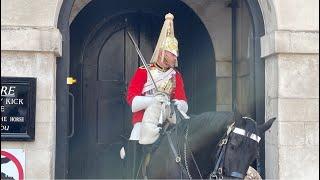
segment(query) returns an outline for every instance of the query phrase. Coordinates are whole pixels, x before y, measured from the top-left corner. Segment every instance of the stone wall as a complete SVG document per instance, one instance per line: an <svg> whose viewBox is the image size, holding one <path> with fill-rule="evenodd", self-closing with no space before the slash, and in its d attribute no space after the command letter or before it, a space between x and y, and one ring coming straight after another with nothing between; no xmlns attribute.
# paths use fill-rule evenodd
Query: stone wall
<svg viewBox="0 0 320 180"><path fill-rule="evenodd" d="M25 149L25 175L26 179L54 179L55 154L55 141L56 119L56 57L61 55L62 51L61 43L62 43L61 35L56 26L57 18L57 8L61 6L62 0L43 0L39 1L31 0L5 0L1 2L1 76L28 77L34 77L37 79L36 98L35 135L35 140L31 142L14 141L1 141L1 149Z"/></svg>
<svg viewBox="0 0 320 180"><path fill-rule="evenodd" d="M227 7L227 1L210 1L206 0L204 1L184 0L185 3L196 12L205 25L210 35L212 40L215 53L216 67L216 96L217 98L216 103L216 107L217 111L232 111L232 72L232 66L231 59L232 53L231 49L232 44L231 29L231 8Z"/></svg>

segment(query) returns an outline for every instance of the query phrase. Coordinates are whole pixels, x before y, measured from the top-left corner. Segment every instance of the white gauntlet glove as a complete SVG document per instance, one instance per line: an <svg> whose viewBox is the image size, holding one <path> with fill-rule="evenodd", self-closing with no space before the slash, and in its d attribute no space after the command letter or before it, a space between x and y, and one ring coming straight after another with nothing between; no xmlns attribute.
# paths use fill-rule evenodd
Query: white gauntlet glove
<svg viewBox="0 0 320 180"><path fill-rule="evenodd" d="M132 104L131 109L132 107L132 112L135 112L146 109L146 108L152 104L157 101L161 103L169 103L170 100L167 94L159 92L160 93L156 93L155 96L135 96L133 100L132 99Z"/></svg>
<svg viewBox="0 0 320 180"><path fill-rule="evenodd" d="M183 112L186 113L187 113L188 109L188 105L186 101L182 100L179 100L175 99L173 100L175 105L177 106L178 110Z"/></svg>
<svg viewBox="0 0 320 180"><path fill-rule="evenodd" d="M170 103L170 99L168 95L164 93L160 92L156 93L155 94L155 98L158 102L162 103L166 103L169 104Z"/></svg>
<svg viewBox="0 0 320 180"><path fill-rule="evenodd" d="M174 100L174 105L176 105L178 110L179 110L184 117L185 119L189 119L190 117L186 114L188 110L188 105L186 101L182 100L174 99L173 102Z"/></svg>
<svg viewBox="0 0 320 180"><path fill-rule="evenodd" d="M156 101L155 97L149 96L135 96L132 102L132 112L135 112L145 109L149 106Z"/></svg>

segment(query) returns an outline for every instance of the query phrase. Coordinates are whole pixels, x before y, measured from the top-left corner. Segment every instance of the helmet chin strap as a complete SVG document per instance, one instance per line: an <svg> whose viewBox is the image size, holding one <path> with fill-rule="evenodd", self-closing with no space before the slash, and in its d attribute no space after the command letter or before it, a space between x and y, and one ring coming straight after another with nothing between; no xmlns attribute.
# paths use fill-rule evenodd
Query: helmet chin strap
<svg viewBox="0 0 320 180"><path fill-rule="evenodd" d="M174 68L174 65L171 65L166 58L164 58L164 62L167 66L168 64L168 70L170 68Z"/></svg>
<svg viewBox="0 0 320 180"><path fill-rule="evenodd" d="M156 62L156 65L160 67L159 68L163 69L167 69L174 68L174 65L169 64L167 59L166 59L164 54L164 50L159 51L162 53L159 55L159 59L157 60L160 62ZM162 66L166 65L169 67L164 67Z"/></svg>

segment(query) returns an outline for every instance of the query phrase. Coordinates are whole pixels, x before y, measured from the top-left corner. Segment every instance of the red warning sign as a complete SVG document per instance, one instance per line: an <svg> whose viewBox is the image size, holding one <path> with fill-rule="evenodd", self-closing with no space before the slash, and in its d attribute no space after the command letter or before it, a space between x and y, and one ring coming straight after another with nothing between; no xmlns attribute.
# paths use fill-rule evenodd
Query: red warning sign
<svg viewBox="0 0 320 180"><path fill-rule="evenodd" d="M1 179L16 179L23 180L24 178L24 171L25 157L25 153L23 149L1 149Z"/></svg>

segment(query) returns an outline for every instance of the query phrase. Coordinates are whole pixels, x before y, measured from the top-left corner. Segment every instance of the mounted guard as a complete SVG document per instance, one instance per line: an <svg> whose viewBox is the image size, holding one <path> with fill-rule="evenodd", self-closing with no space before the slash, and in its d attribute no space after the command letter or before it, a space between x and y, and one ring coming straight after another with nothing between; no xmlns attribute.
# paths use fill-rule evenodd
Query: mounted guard
<svg viewBox="0 0 320 180"><path fill-rule="evenodd" d="M139 67L130 82L128 89L127 99L128 103L132 107L133 117L132 121L134 125L130 138L130 140L139 140L141 144L151 144L153 140L141 140L140 134L141 135L145 134L141 128L143 121L149 122L149 116L152 116L158 113L151 110L146 113L145 109L156 102L161 102L162 108L164 104L168 104L170 100L174 101L180 111L181 111L185 114L188 109L187 99L185 94L184 85L181 73L174 68L178 66L177 56L178 58L178 41L174 36L173 19L173 15L169 13L165 17L165 21L163 26L154 52L149 65L145 66ZM163 123L164 118L167 114L165 109L161 108L161 110L156 125Z"/></svg>
<svg viewBox="0 0 320 180"><path fill-rule="evenodd" d="M175 119L170 112L170 102L172 102L176 105L178 110L187 118L188 118L186 114L188 109L187 99L185 93L184 85L181 73L176 68L178 65L178 42L174 35L174 29L173 22L174 16L170 13L165 16L165 21L161 30L157 44L149 64L147 65L143 57L131 35L129 33L129 36L135 45L137 51L144 65L137 69L128 87L127 98L127 103L131 106L133 114L132 120L133 128L129 139L130 141L126 149L127 156L135 157L137 155L133 155L137 152L137 143L142 144L151 144L155 142L159 136L159 132L164 121L168 119L171 123L175 123ZM135 165L132 167L137 167L136 162L131 162ZM132 154L128 154L131 149Z"/></svg>

